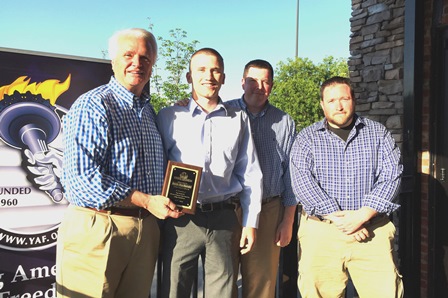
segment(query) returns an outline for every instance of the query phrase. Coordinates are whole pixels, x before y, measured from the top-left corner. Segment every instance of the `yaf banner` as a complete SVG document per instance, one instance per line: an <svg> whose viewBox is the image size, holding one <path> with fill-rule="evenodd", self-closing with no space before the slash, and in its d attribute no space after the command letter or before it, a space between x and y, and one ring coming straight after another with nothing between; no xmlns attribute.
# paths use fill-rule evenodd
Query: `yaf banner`
<svg viewBox="0 0 448 298"><path fill-rule="evenodd" d="M55 260L57 233L67 202L60 181L63 154L61 121L76 98L87 91L108 82L112 74L110 61L0 48L0 278L0 298L15 297L55 297Z"/></svg>

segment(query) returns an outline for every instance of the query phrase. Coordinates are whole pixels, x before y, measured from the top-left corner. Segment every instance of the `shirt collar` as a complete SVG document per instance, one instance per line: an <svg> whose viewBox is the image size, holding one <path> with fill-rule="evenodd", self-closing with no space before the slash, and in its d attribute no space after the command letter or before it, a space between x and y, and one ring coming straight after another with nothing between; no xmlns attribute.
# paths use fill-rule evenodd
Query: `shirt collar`
<svg viewBox="0 0 448 298"><path fill-rule="evenodd" d="M143 90L142 94L139 97L134 94L118 82L114 76L112 76L110 81L109 83L114 91L115 91L124 102L132 106L134 105L134 100L138 99L142 100L142 106L150 101L150 97L147 91Z"/></svg>
<svg viewBox="0 0 448 298"><path fill-rule="evenodd" d="M315 128L316 131L321 130L327 130L327 127L328 123L325 117L321 121L317 122L317 124ZM354 114L354 117L356 117L356 119L354 127L357 128L358 128L359 125L361 125L365 126L365 123L364 118L359 116L360 115Z"/></svg>
<svg viewBox="0 0 448 298"><path fill-rule="evenodd" d="M197 114L203 113L204 112L202 109L191 96L190 99L190 100L187 108L192 115ZM225 115L228 116L228 112L226 107L223 102L221 98L219 97L217 106L215 108L210 114L218 111L224 111Z"/></svg>
<svg viewBox="0 0 448 298"><path fill-rule="evenodd" d="M266 113L268 109L269 109L271 105L270 106L269 100L267 101L263 110L256 114L251 113L248 108L244 100L244 93L239 100L240 107L252 118L263 117Z"/></svg>

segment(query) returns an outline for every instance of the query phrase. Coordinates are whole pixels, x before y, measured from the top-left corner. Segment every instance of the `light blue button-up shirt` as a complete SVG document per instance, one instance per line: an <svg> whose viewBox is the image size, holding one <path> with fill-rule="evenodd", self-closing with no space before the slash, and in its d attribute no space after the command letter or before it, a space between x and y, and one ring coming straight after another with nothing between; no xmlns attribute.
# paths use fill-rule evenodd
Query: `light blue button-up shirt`
<svg viewBox="0 0 448 298"><path fill-rule="evenodd" d="M198 166L203 168L198 197L198 203L207 203L224 201L238 194L240 199L243 212L243 226L257 228L259 213L261 209L262 187L262 175L250 130L250 123L246 114L238 108L229 106L220 100L215 110L207 114L198 106L194 100L190 99L188 106L172 106L161 110L157 117L158 126L161 133L168 159Z"/></svg>

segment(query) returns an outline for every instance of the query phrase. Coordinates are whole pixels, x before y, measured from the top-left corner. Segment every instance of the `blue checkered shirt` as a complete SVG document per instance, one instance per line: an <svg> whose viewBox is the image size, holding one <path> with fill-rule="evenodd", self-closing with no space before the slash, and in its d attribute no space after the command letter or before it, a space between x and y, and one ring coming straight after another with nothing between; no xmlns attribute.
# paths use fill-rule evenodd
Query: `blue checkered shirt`
<svg viewBox="0 0 448 298"><path fill-rule="evenodd" d="M381 213L389 214L400 206L394 202L398 193L403 169L400 151L391 135L382 124L359 116L346 142L327 129L325 119L302 130L298 135L291 150L291 174L293 189L306 212L311 215L325 215L340 210L356 210L364 206L370 207Z"/></svg>
<svg viewBox="0 0 448 298"><path fill-rule="evenodd" d="M76 100L63 120L64 163L63 168L62 181L66 196L70 203L78 206L102 209L115 205L128 196L133 188L148 194L160 194L163 182L164 168L166 164L161 138L155 122L155 113L149 102L149 97L146 92L139 98L122 86L112 77L109 83L96 88L82 95Z"/></svg>
<svg viewBox="0 0 448 298"><path fill-rule="evenodd" d="M241 98L232 100L225 102L231 105L238 107L247 113L250 119L252 133L258 157L263 174L263 199L281 195L284 206L294 206L298 204L296 199L292 190L289 169L289 156L291 147L296 133L294 120L288 114L273 106L268 102L263 110L256 115L250 113L244 101L244 94Z"/></svg>

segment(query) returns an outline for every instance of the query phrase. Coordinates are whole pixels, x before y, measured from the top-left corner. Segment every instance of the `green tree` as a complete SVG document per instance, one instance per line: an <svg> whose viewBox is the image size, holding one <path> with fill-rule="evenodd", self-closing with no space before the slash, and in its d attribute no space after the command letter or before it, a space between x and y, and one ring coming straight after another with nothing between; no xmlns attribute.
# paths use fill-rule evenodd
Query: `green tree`
<svg viewBox="0 0 448 298"><path fill-rule="evenodd" d="M195 40L188 42L183 41L187 38L187 32L178 28L169 31L169 38L158 37L159 57L153 69L153 73L150 86L151 94L151 101L156 111L177 101L189 97L189 85L184 81L185 77L185 72L188 67L190 57L195 50L196 46L199 42ZM159 65L164 64L163 68Z"/></svg>
<svg viewBox="0 0 448 298"><path fill-rule="evenodd" d="M346 60L329 57L324 58L322 62L315 65L312 61L307 58L301 58L289 59L285 62L280 62L277 66L273 89L269 99L272 104L286 112L295 120L298 131L307 126L321 119L323 115L320 105L320 86L322 82L331 77L336 75L343 76L348 76L348 65Z"/></svg>

